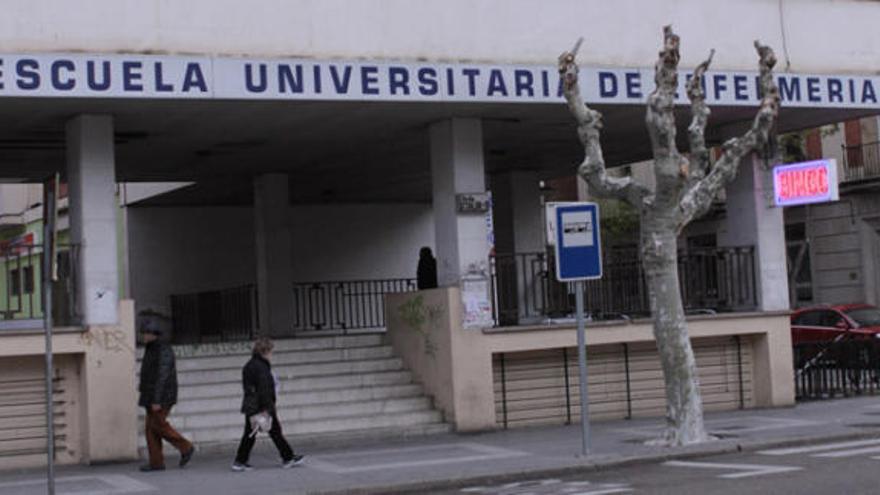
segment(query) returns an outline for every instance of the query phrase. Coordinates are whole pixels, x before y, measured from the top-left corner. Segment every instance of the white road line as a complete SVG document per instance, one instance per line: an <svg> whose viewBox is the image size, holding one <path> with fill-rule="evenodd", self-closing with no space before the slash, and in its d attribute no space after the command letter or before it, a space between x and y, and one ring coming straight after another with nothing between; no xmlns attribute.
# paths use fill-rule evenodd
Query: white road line
<svg viewBox="0 0 880 495"><path fill-rule="evenodd" d="M633 493L633 488L626 484L614 483L605 483L595 484L588 481L564 481L557 479L544 479L542 480L528 480L520 482L515 482L492 486L476 486L461 489L460 493L494 495L536 495L543 494L566 495L608 495L628 493Z"/></svg>
<svg viewBox="0 0 880 495"><path fill-rule="evenodd" d="M719 475L718 478L735 479L781 473L802 470L802 467L765 465L713 463L703 462L677 461L670 461L663 464L664 466L677 467L685 467L707 469L717 469L741 471L741 472Z"/></svg>
<svg viewBox="0 0 880 495"><path fill-rule="evenodd" d="M880 452L880 446L875 446L873 447L867 447L859 449L853 449L833 452L829 452L817 454L814 454L810 457L835 458L852 457L867 454L874 454Z"/></svg>
<svg viewBox="0 0 880 495"><path fill-rule="evenodd" d="M758 451L757 454L778 456L781 455L787 455L817 452L828 450L832 450L873 445L880 445L880 439L873 439L871 440L865 440L841 442L807 446L801 447L783 448Z"/></svg>

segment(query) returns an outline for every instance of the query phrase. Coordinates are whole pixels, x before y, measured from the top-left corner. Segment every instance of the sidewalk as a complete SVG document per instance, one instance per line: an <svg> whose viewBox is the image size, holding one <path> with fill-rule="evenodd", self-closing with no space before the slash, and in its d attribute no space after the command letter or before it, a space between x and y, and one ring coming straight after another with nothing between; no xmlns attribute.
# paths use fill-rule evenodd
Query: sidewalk
<svg viewBox="0 0 880 495"><path fill-rule="evenodd" d="M710 413L706 415L708 429L722 440L685 448L669 449L645 446L643 441L658 436L663 418L597 422L592 425L592 454L586 458L579 457L581 442L580 425L518 429L478 434L447 434L385 444L364 444L342 448L314 448L301 451L307 456L304 465L283 471L270 444L262 443L255 450L252 460L255 470L247 473L234 473L229 470L233 447L227 455L197 454L185 470L176 469L177 454L167 446L169 471L154 473L139 473L136 463L111 465L62 467L57 470L57 493L129 494L136 493L191 494L366 494L421 493L490 482L503 482L542 476L557 476L600 467L776 446L809 443L816 441L880 436L880 396L806 403L793 408ZM44 470L31 470L24 472L0 472L0 494L27 495L45 493Z"/></svg>

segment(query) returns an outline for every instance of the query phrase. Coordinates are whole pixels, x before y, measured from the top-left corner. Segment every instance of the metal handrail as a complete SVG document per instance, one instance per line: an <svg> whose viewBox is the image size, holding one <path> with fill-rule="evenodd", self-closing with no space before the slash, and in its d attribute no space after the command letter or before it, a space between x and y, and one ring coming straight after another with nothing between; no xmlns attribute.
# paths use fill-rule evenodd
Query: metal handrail
<svg viewBox="0 0 880 495"><path fill-rule="evenodd" d="M571 316L574 310L572 284L558 282L555 278L555 262L552 252L530 252L526 253L498 253L490 257L493 314L497 325L504 326L544 319ZM683 302L686 310L699 310L707 312L728 312L754 309L757 305L756 279L753 246L688 249L679 253L678 268ZM650 315L650 308L647 285L638 253L635 249L611 251L605 255L602 279L586 282L586 310L592 319L623 319Z"/></svg>

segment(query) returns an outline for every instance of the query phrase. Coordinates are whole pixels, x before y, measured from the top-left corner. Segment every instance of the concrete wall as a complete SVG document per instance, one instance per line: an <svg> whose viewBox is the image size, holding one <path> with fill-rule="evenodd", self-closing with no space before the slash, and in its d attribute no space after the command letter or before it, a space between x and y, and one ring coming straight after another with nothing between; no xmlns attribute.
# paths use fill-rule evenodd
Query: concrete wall
<svg viewBox="0 0 880 495"><path fill-rule="evenodd" d="M58 420L63 425L63 449L58 460L63 463L132 460L136 458L137 414L136 408L134 306L131 300L120 302L119 313L120 325L93 326L86 329L58 329L53 338L53 349L56 360L55 373L63 387L63 393L59 394L60 410L65 415ZM44 337L41 330L15 332L4 332L0 337L0 370L4 370L2 382L15 382L18 377L44 377L41 365L44 353ZM45 463L45 454L32 453L28 455L0 455L0 469L40 465ZM35 417L24 416L6 416L5 423L15 425L18 421L23 429L28 427ZM34 397L40 399L39 387L35 387Z"/></svg>
<svg viewBox="0 0 880 495"><path fill-rule="evenodd" d="M232 287L254 283L256 266L254 247L253 214L249 207L211 207L207 208L132 208L128 209L129 253L132 297L137 301L138 310L150 308L170 314L169 295ZM414 278L420 246L433 246L433 224L429 205L412 204L378 205L331 205L299 206L291 209L291 226L293 282L394 278Z"/></svg>
<svg viewBox="0 0 880 495"><path fill-rule="evenodd" d="M256 266L254 255L253 217L250 208L216 207L212 208L132 208L128 210L128 238L131 296L136 301L138 311L150 308L170 315L169 295L233 287L254 283Z"/></svg>
<svg viewBox="0 0 880 495"><path fill-rule="evenodd" d="M457 288L387 295L386 306L389 338L396 351L459 431L475 431L496 428L496 414L492 366L493 354L576 347L576 330L571 326L545 326L476 330L463 330L461 324L461 296ZM751 345L754 404L757 408L794 405L794 382L788 312L774 313L756 313L690 318L688 324L689 334L693 340L736 335L743 336L744 345ZM587 334L587 346L599 346L617 343L638 343L653 342L652 326L648 319L629 323L590 325Z"/></svg>
<svg viewBox="0 0 880 495"><path fill-rule="evenodd" d="M880 49L880 35L874 25L880 9L876 2L816 0L787 1L657 0L559 0L550 6L539 0L450 0L442 2L395 0L264 0L245 2L238 0L190 0L182 3L159 0L76 0L59 9L55 0L37 0L7 4L0 22L0 52L39 52L64 51L184 53L318 57L480 60L553 63L561 50L570 46L580 36L586 36L583 64L650 67L656 58L663 24L673 24L684 40L683 67L697 65L712 46L717 49L714 69L755 69L752 40L760 39L778 49L781 69L787 65L782 42L785 33L792 71L872 73L876 68L876 54ZM491 20L492 29L486 29L486 20Z"/></svg>
<svg viewBox="0 0 880 495"><path fill-rule="evenodd" d="M379 278L415 278L419 249L423 246L434 247L434 225L430 205L425 204L350 205L300 206L292 208L291 216L293 263L293 281L347 280Z"/></svg>

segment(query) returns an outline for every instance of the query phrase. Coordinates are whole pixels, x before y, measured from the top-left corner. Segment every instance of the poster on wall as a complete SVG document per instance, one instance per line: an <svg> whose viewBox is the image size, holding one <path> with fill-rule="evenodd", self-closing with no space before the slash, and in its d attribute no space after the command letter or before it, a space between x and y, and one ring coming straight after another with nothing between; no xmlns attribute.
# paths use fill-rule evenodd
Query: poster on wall
<svg viewBox="0 0 880 495"><path fill-rule="evenodd" d="M478 273L469 273L463 278L461 283L463 310L463 327L466 329L472 329L489 327L493 326L492 307L489 298L489 281L485 274L477 272Z"/></svg>

